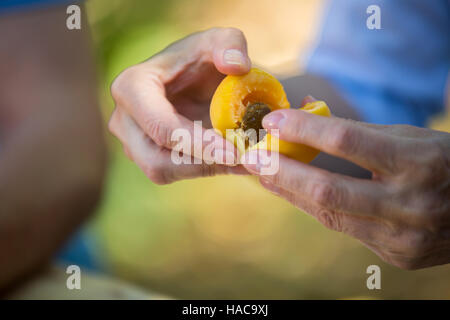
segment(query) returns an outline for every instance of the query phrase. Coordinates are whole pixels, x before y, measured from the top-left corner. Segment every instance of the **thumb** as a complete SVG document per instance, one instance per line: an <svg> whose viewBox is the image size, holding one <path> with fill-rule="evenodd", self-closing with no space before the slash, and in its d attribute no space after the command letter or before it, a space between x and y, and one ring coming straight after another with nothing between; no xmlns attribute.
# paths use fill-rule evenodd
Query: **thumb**
<svg viewBox="0 0 450 320"><path fill-rule="evenodd" d="M219 72L229 75L237 75L244 74L250 71L251 65L251 61L248 56L246 39L242 31L235 28L220 28L211 30L212 34L211 33L213 47L212 54L214 64Z"/></svg>
<svg viewBox="0 0 450 320"><path fill-rule="evenodd" d="M153 72L157 71L158 76L165 81L169 81L182 70L194 62L209 63L213 63L218 71L227 75L237 75L249 73L251 66L251 62L248 56L247 49L247 43L243 32L235 28L214 28L205 31L192 34L172 44L162 51L145 62L146 65L152 65Z"/></svg>

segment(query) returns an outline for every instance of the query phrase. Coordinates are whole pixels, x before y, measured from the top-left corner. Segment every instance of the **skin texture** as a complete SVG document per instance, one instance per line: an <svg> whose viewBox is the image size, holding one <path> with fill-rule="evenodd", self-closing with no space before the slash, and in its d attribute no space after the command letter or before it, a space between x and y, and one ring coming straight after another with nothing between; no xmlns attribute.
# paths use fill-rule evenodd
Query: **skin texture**
<svg viewBox="0 0 450 320"><path fill-rule="evenodd" d="M326 80L311 74L306 74L289 78L281 81L293 108L298 108L301 104L305 96L311 95L318 99L329 103L332 112L334 116L349 119L360 121L361 119L350 104L340 96L338 92ZM369 179L372 175L369 171L347 160L322 152L310 163L315 166L332 172L344 174L350 176Z"/></svg>
<svg viewBox="0 0 450 320"><path fill-rule="evenodd" d="M266 129L280 128L280 139L305 144L325 152L311 166L280 156L280 169L276 175L260 177L262 185L314 216L328 228L346 233L360 240L387 262L405 269L414 269L450 262L450 171L449 167L450 147L449 134L410 126L379 126L356 122L358 116L325 80L309 75L285 80L283 83L292 105L303 105L313 98L308 97L301 101L308 91L318 95L319 99L327 102L335 116L348 118L327 118L290 110L278 110L266 116L263 124ZM178 128L193 130L192 120L203 120L203 124L208 124L209 103L215 89L226 74L244 74L251 69L243 33L235 29L211 29L180 40L145 62L125 70L114 82L111 89L116 106L108 128L122 142L125 152L146 174L155 183L164 184L183 179L225 173L243 173L242 166L229 167L223 166L224 154L220 152L226 142L220 138L216 139L215 165L175 165L170 161L171 133ZM271 117L277 114L287 116L285 122L277 126ZM239 50L242 55L233 54L231 63L225 59L227 49ZM260 174L257 165L243 164L251 174ZM197 156L193 147L189 155Z"/></svg>
<svg viewBox="0 0 450 320"><path fill-rule="evenodd" d="M218 85L226 75L241 75L247 73L252 66L247 53L246 39L240 30L232 28L214 28L193 34L172 44L162 51L144 62L126 69L116 78L111 87L111 91L116 107L109 121L109 130L121 141L125 154L140 167L150 180L158 184L167 184L183 179L222 174L248 174L241 166L231 166L221 165L237 162L237 152L232 145L217 135L213 144L215 152L212 159L206 159L217 163L212 165L204 163L200 165L175 165L169 160L174 144L170 137L175 129L184 128L192 132L194 127L193 120L203 121L203 132L210 129L209 107L211 99ZM334 103L333 114L358 120L358 116L346 102L342 100L332 87L323 80L310 75L306 75L284 80L283 85L294 106L298 105L310 89L312 93L321 92L320 98ZM348 161L321 153L313 162L314 165L353 176L369 178L371 173ZM193 145L189 156L200 158L202 151L212 143L203 140L203 150L194 150ZM226 150L234 150L234 154L226 154L224 150L227 143ZM231 55L225 53L228 49L233 50ZM228 62L226 57L235 58ZM240 51L241 56L235 52Z"/></svg>
<svg viewBox="0 0 450 320"><path fill-rule="evenodd" d="M109 123L109 130L122 142L126 155L134 161L153 182L159 184L166 184L182 179L231 173L244 175L247 171L241 166L227 166L222 163L237 163L237 152L232 144L216 133L212 142L206 140L202 141L203 150L196 150L193 145L188 155L200 159L205 148L213 148L212 159L205 159L216 163L195 165L188 164L174 165L171 160L171 150L177 142L170 139L174 130L181 128L188 130L194 138L194 120L202 120L205 128L211 128L209 117L209 106L211 98L216 88L225 75L231 74L236 75L248 73L251 64L247 54L246 41L241 31L231 28L217 28L193 34L171 45L145 62L127 69L116 78L112 85L111 90L116 106ZM227 155L225 150L233 150L232 154ZM202 128L203 133L208 129Z"/></svg>
<svg viewBox="0 0 450 320"><path fill-rule="evenodd" d="M52 9L11 14L0 19L0 107L0 291L5 291L35 272L49 261L71 234L89 215L100 197L106 159L106 153L102 130L102 120L97 106L95 77L86 25L79 31L68 31L65 26L66 6Z"/></svg>
<svg viewBox="0 0 450 320"><path fill-rule="evenodd" d="M278 110L263 118L263 126L267 129L279 129L280 138L288 141L307 144L328 153L355 163L372 172L372 180L360 179L334 173L289 159L280 155L280 169L275 175L260 177L261 184L267 189L284 198L313 216L324 225L333 230L345 233L360 240L384 260L389 263L404 269L417 269L450 262L450 164L450 134L432 130L403 125L384 126L374 125L338 118L325 118L303 112L294 112L290 110ZM247 153L251 164L244 164L247 169L254 174L259 174L259 160L264 163L263 154ZM307 97L304 101L310 101L312 97Z"/></svg>

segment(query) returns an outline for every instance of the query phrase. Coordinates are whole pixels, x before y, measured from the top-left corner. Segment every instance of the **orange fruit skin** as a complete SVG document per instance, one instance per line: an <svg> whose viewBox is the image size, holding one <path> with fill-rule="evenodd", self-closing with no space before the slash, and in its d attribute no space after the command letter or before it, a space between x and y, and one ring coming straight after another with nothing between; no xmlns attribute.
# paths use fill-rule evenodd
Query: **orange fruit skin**
<svg viewBox="0 0 450 320"><path fill-rule="evenodd" d="M276 78L266 72L256 68L252 68L249 73L239 76L228 76L224 78L217 88L213 96L210 107L210 116L213 127L224 137L232 141L242 154L246 151L242 143L239 143L239 135L227 136L227 129L239 129L241 121L244 115L247 106L252 103L261 102L269 106L272 111L280 109L287 109L291 107L282 85ZM305 145L281 140L269 134L263 139L248 149L263 149L278 152L293 159L307 163L314 159L320 151ZM330 116L331 114L329 109L324 101L317 101L306 104L301 110L323 116Z"/></svg>

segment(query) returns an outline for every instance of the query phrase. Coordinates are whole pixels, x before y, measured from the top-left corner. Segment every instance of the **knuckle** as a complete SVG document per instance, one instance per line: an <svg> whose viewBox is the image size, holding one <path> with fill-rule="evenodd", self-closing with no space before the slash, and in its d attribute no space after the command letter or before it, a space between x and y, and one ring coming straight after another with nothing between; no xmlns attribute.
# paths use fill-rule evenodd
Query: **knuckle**
<svg viewBox="0 0 450 320"><path fill-rule="evenodd" d="M243 31L237 28L231 27L226 27L224 31L228 36L235 37L244 37L244 35Z"/></svg>
<svg viewBox="0 0 450 320"><path fill-rule="evenodd" d="M291 171L282 166L280 166L276 173L274 175L270 176L270 180L271 180L273 184L280 186L286 187L290 189L301 190L302 188L302 182L294 175L293 175Z"/></svg>
<svg viewBox="0 0 450 320"><path fill-rule="evenodd" d="M433 144L429 144L426 146L427 152L422 153L419 158L419 160L413 168L416 173L416 177L422 184L427 185L438 183L444 175L445 170L447 165L447 161L445 155L437 145Z"/></svg>
<svg viewBox="0 0 450 320"><path fill-rule="evenodd" d="M331 138L330 144L333 149L338 152L345 153L349 155L354 154L358 146L358 140L352 127L345 124L342 124L334 130L333 134L329 137Z"/></svg>
<svg viewBox="0 0 450 320"><path fill-rule="evenodd" d="M127 85L134 76L136 72L134 66L126 69L115 78L110 87L110 90L112 97L116 104L117 104L121 103L124 99L126 91Z"/></svg>
<svg viewBox="0 0 450 320"><path fill-rule="evenodd" d="M322 209L322 208L315 211L314 215L321 224L322 224L329 229L339 232L343 231L342 219L342 215L336 212L324 209Z"/></svg>
<svg viewBox="0 0 450 320"><path fill-rule="evenodd" d="M445 224L445 217L446 203L447 201L445 196L435 194L431 192L423 191L419 197L417 192L410 193L399 203L403 205L403 209L408 215L409 222L412 226L419 227L432 232L438 232Z"/></svg>
<svg viewBox="0 0 450 320"><path fill-rule="evenodd" d="M219 27L210 29L212 32L216 33L220 33L224 35L226 37L244 37L244 34L240 29L232 27Z"/></svg>
<svg viewBox="0 0 450 320"><path fill-rule="evenodd" d="M120 79L121 75L119 75L112 83L110 87L111 96L116 103L116 105L119 101L121 96L121 86Z"/></svg>
<svg viewBox="0 0 450 320"><path fill-rule="evenodd" d="M304 136L304 134L305 126L304 126L301 118L297 116L295 117L291 117L287 119L288 124L279 129L281 134L282 133L295 139L302 140Z"/></svg>
<svg viewBox="0 0 450 320"><path fill-rule="evenodd" d="M338 207L340 201L337 189L333 183L330 179L323 179L323 178L313 184L311 193L313 201L322 206L335 208Z"/></svg>
<svg viewBox="0 0 450 320"><path fill-rule="evenodd" d="M167 126L166 126L162 120L150 118L144 121L144 129L147 135L159 146L169 146L171 143L171 132Z"/></svg>
<svg viewBox="0 0 450 320"><path fill-rule="evenodd" d="M205 34L209 33L213 34L218 32L222 29L224 28L221 27L212 27L208 29L204 32Z"/></svg>

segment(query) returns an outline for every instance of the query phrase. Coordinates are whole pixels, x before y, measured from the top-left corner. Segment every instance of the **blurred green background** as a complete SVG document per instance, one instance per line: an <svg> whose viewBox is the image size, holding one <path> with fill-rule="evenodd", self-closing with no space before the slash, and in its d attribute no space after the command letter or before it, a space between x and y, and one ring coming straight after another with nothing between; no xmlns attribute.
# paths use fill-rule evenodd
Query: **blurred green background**
<svg viewBox="0 0 450 320"><path fill-rule="evenodd" d="M133 163L126 159L118 142L107 134L111 152L109 170L104 198L95 217L89 227L99 240L108 270L115 275L133 282L144 288L177 298L284 299L322 298L450 298L450 265L418 271L403 271L386 264L357 241L338 233L327 230L310 217L267 192L252 178L226 176L185 181L166 186L153 185ZM254 63L277 75L286 76L300 73L302 69L301 58L312 44L319 26L323 2L316 0L220 0L134 0L89 0L87 5L101 76L101 99L106 122L113 108L109 87L113 79L125 68L146 59L172 42L194 31L215 26L231 26L241 28L247 36L250 56ZM382 291L369 291L366 287L366 267L372 264L380 265L382 270ZM448 118L438 120L436 126L443 130L450 127Z"/></svg>

